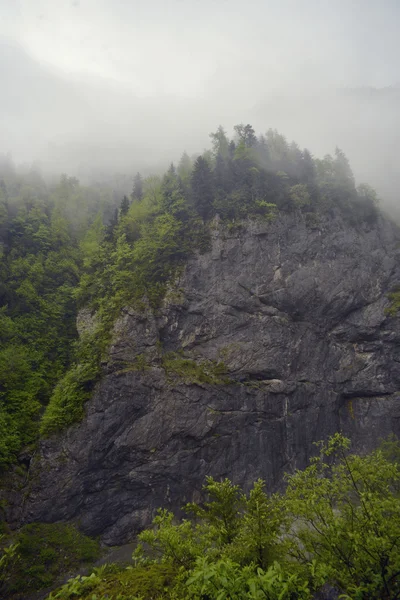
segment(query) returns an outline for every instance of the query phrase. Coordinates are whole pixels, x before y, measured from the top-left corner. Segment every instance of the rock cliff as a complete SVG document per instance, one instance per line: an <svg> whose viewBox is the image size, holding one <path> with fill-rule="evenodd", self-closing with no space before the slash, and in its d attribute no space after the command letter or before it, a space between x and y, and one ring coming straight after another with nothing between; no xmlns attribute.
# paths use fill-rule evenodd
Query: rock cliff
<svg viewBox="0 0 400 600"><path fill-rule="evenodd" d="M272 491L282 485L283 473L305 465L313 451L313 443L339 430L350 437L356 451L372 448L381 437L400 432L400 319L386 316L387 292L400 281L398 242L400 238L397 228L382 216L375 224L349 225L339 213L322 218L310 227L302 214L281 215L271 223L249 222L230 230L216 221L212 223L212 249L191 259L157 314L126 309L116 324L105 375L87 405L84 422L41 444L40 452L32 462L24 500L9 507L11 522L76 520L88 534L100 534L106 543L117 544L131 540L136 531L149 523L157 506L177 509L185 500L198 499L205 476L228 477L245 487L261 476ZM165 371L160 355L181 351L198 364L224 363L227 375L209 383L195 382Z"/></svg>

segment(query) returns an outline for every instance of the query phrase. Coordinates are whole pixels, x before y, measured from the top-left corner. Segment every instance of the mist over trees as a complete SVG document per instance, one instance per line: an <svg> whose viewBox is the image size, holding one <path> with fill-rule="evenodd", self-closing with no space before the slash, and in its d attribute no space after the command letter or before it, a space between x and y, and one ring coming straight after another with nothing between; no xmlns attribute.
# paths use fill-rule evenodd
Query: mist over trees
<svg viewBox="0 0 400 600"><path fill-rule="evenodd" d="M226 66L204 83L203 95L193 93L182 96L178 85L175 92L141 93L133 87L120 84L112 79L76 76L58 70L33 56L23 47L2 36L0 24L0 74L3 92L0 99L0 153L11 153L17 163L37 161L46 176L55 176L64 171L75 174L84 184L110 181L115 173L130 172L133 164L143 177L155 171L163 172L171 159L178 165L182 148L187 148L188 157L207 145L207 132L223 121L229 129L244 118L258 129L274 126L301 145L309 145L320 156L336 145L345 149L358 179L367 181L376 188L386 206L397 209L400 183L396 157L399 146L398 133L400 126L400 89L395 79L383 83L370 81L358 82L349 74L344 82L336 76L336 71L325 67L322 73L305 75L300 68L298 74L288 59L281 67L281 77L277 80L274 74L259 76L265 71L262 64L248 64L245 53L235 59L236 69ZM289 25L295 14L293 6L285 21ZM330 51L327 60L339 53ZM171 80L178 74L170 69ZM129 195L133 192L131 188L123 191ZM271 50L262 56L271 56Z"/></svg>
<svg viewBox="0 0 400 600"><path fill-rule="evenodd" d="M107 351L112 324L123 306L148 303L156 309L177 271L194 251L206 251L209 246L209 224L215 216L233 228L249 218L270 221L281 212L301 211L309 227L318 227L319 215L339 212L354 227L373 222L378 216L376 192L366 184L357 187L349 162L343 151L336 147L335 154L317 158L273 129L259 136L250 124L238 124L230 138L222 126L210 134L211 148L192 158L184 151L177 167L172 162L163 176L135 174L121 180L127 192L106 186L83 186L76 178L64 174L54 183L46 182L35 167L17 169L9 156L0 159L0 338L0 466L5 469L16 460L23 448L35 443L40 433L46 435L66 427L82 417L84 404L101 374L101 364ZM96 327L78 337L76 318L82 306L96 314Z"/></svg>

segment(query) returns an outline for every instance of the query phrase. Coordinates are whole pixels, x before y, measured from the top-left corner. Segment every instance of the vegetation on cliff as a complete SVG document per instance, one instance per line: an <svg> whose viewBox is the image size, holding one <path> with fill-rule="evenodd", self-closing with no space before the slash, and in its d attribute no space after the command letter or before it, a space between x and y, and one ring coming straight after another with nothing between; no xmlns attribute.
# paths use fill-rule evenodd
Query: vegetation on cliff
<svg viewBox="0 0 400 600"><path fill-rule="evenodd" d="M131 196L117 195L108 188L81 186L75 178L64 175L57 184L47 184L36 170L17 170L8 158L0 160L0 339L0 469L14 464L22 449L34 445L39 437L63 429L82 417L84 404L101 375L101 362L105 360L113 322L124 305L142 307L144 301L157 309L168 285L193 251L207 251L209 243L209 223L216 216L235 227L247 218L271 220L281 211L301 211L311 226L318 226L318 213L339 211L354 225L375 219L377 214L375 192L365 184L357 188L344 152L336 148L335 155L316 159L272 129L258 137L250 125L237 125L233 139L229 139L221 126L211 136L212 148L192 159L185 153L176 167L172 164L163 176L135 177ZM80 307L86 307L96 314L96 327L79 338L76 329L76 316Z"/></svg>

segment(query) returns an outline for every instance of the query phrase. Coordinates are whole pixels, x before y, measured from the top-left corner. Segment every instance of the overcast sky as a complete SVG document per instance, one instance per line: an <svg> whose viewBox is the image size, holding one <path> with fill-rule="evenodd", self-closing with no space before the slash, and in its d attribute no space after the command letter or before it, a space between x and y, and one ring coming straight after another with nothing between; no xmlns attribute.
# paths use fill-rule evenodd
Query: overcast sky
<svg viewBox="0 0 400 600"><path fill-rule="evenodd" d="M228 74L241 80L245 74L238 71L248 68L251 75L262 80L268 76L270 86L279 86L304 77L315 83L320 76L322 82L343 85L390 85L398 80L400 48L400 0L0 0L0 33L22 45L32 57L66 73L99 76L116 80L129 86L140 95L167 93L194 97L206 93L208 88L218 84L218 78Z"/></svg>
<svg viewBox="0 0 400 600"><path fill-rule="evenodd" d="M333 151L335 144L350 146L350 158L361 161L351 144L364 127L377 128L382 108L352 105L351 109L335 104L336 99L323 97L345 87L371 86L380 88L399 84L400 30L400 0L0 0L0 151L10 150L16 158L54 160L58 168L77 168L75 163L97 162L99 166L132 164L139 157L147 163L186 149L190 151L200 150L207 143L208 133L221 123L229 128L234 122L249 121L260 128L276 127L316 152ZM383 115L385 132L392 129L392 110L399 110L390 106ZM348 140L343 133L353 127L357 128Z"/></svg>

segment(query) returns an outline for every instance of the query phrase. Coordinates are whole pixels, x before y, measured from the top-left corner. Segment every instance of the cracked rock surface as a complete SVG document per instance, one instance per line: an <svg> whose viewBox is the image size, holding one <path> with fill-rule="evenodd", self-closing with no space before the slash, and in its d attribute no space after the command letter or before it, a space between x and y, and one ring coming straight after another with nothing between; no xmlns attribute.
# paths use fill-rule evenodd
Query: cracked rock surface
<svg viewBox="0 0 400 600"><path fill-rule="evenodd" d="M320 220L318 226L308 228L301 213L281 216L270 224L251 222L234 234L215 221L212 231L212 250L192 258L158 315L125 309L116 325L105 375L86 407L86 419L63 434L43 442L32 464L23 500L14 498L7 509L9 522L76 520L87 534L100 535L106 544L120 544L131 540L135 533L149 523L159 505L176 510L186 501L198 500L205 476L226 477L247 488L261 476L271 491L280 488L284 472L304 467L314 450L313 443L339 430L351 438L354 451L366 451L391 432L400 434L400 319L386 316L387 292L400 281L399 230L382 216L377 224L351 226L338 214ZM166 375L159 360L160 345L164 351L182 351L191 359L216 361L225 363L230 382L216 385L191 383ZM120 367L133 364L137 355L145 356L150 367L143 371Z"/></svg>

